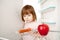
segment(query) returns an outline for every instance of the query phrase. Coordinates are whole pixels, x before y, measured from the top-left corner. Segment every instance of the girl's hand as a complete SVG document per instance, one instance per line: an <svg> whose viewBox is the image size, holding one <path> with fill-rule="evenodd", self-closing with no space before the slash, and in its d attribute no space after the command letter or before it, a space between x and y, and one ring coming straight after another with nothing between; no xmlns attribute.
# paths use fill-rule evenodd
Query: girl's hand
<svg viewBox="0 0 60 40"><path fill-rule="evenodd" d="M36 37L38 37L36 36L40 37L40 35L38 31L32 31L34 30L30 31L30 34Z"/></svg>

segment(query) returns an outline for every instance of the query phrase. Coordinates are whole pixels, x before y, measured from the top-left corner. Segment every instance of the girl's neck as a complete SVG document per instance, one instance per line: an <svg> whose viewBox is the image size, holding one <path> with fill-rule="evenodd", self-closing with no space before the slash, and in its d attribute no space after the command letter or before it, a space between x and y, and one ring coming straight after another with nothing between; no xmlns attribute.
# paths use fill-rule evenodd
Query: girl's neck
<svg viewBox="0 0 60 40"><path fill-rule="evenodd" d="M32 23L36 21L35 19L35 21L27 22L25 23Z"/></svg>

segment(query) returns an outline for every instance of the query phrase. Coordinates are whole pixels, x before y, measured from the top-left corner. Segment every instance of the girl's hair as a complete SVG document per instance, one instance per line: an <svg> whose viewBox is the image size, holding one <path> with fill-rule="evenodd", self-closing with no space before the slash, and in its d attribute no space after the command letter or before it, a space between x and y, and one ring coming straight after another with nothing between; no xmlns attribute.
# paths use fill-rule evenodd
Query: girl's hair
<svg viewBox="0 0 60 40"><path fill-rule="evenodd" d="M22 9L21 14L22 20L25 21L23 17L25 15L29 14L29 13L33 15L33 21L37 20L36 19L36 14L34 8L30 5L25 5Z"/></svg>

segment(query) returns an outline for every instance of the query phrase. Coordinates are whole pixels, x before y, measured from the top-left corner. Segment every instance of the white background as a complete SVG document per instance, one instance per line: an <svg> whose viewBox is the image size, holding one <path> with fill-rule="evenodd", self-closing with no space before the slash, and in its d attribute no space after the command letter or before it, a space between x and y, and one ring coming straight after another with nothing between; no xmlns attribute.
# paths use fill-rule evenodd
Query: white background
<svg viewBox="0 0 60 40"><path fill-rule="evenodd" d="M19 13L20 15L20 10L23 3L23 0L0 0L0 37L4 37L9 39L12 40L19 40L20 38L19 34L16 33L16 31L20 29L22 27L22 23ZM54 20L57 20L57 26L55 27L53 27L53 31L56 27L59 31L60 29L60 0L55 1L57 2L57 19ZM58 38L57 36L56 36L58 40L60 40L59 36L60 38L60 33L54 33L52 33L57 35L58 34ZM53 37L55 37L54 35ZM52 1L53 0L51 0L51 1ZM55 40L56 40L56 39L55 38Z"/></svg>

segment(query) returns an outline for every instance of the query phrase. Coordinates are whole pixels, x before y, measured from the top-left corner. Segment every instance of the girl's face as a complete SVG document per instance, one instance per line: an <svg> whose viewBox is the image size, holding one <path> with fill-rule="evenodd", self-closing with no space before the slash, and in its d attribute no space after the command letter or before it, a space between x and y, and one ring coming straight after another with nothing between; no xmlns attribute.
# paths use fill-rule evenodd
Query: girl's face
<svg viewBox="0 0 60 40"><path fill-rule="evenodd" d="M32 22L33 20L33 15L30 13L23 16L23 17L25 21L26 22Z"/></svg>

